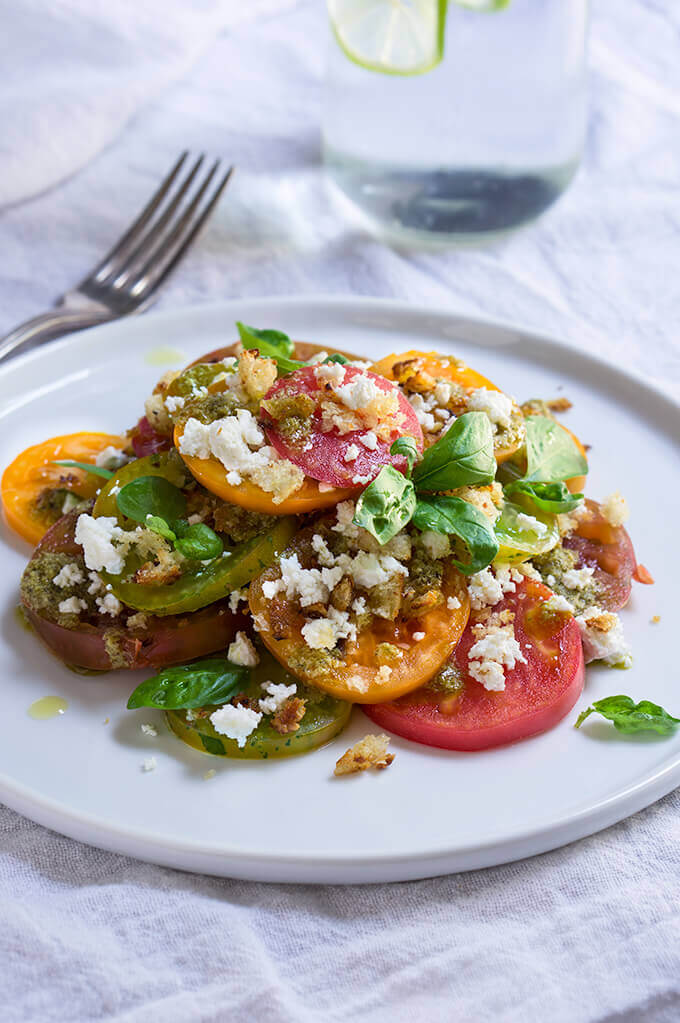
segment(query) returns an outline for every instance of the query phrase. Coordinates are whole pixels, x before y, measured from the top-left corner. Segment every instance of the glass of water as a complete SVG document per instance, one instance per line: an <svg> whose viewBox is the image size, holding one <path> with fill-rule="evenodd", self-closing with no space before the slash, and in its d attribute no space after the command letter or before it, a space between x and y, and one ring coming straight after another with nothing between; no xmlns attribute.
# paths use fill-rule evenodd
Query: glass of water
<svg viewBox="0 0 680 1023"><path fill-rule="evenodd" d="M398 243L465 243L497 237L535 219L562 194L578 168L586 127L586 50L588 0L347 0L329 0L331 37L322 126L325 164L334 183L384 233Z"/></svg>

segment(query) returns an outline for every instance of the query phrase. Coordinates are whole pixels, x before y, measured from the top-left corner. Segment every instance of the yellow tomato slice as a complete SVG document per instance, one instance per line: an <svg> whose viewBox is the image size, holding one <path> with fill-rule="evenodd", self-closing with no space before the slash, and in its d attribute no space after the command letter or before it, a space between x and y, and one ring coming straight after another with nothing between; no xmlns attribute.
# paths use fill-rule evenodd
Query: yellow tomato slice
<svg viewBox="0 0 680 1023"><path fill-rule="evenodd" d="M404 353L392 353L372 365L372 371L391 380L396 380L395 368L398 364L420 359L419 371L436 379L448 380L470 390L481 388L501 392L500 388L491 381L458 359L449 359L445 355L435 352L423 352L414 349ZM521 447L522 441L521 436L515 443L495 450L496 461L500 464L508 459ZM514 411L521 417L520 408L516 405ZM463 413L462 407L458 414Z"/></svg>
<svg viewBox="0 0 680 1023"><path fill-rule="evenodd" d="M279 573L274 565L251 583L249 594L250 609L258 624L260 639L283 666L294 675L340 699L361 703L375 703L391 700L422 685L436 674L455 648L466 626L469 615L469 598L464 577L452 565L445 568L442 587L445 597L458 597L459 608L450 609L445 601L417 618L392 621L375 618L370 628L360 633L356 641L346 643L341 658L314 658L319 652L308 649L302 634L305 619L296 604L279 595L272 600L264 597L263 582L277 578ZM383 642L391 644L402 650L402 656L391 664L389 676L384 678L376 661L376 647ZM413 637L422 633L423 637L417 640Z"/></svg>
<svg viewBox="0 0 680 1023"><path fill-rule="evenodd" d="M54 437L26 449L5 469L0 486L3 506L8 525L35 546L56 520L37 504L42 491L53 489L64 489L81 498L93 498L102 485L102 478L79 469L56 465L56 460L68 460L94 464L97 455L109 446L124 450L128 444L127 438L116 435L83 432Z"/></svg>

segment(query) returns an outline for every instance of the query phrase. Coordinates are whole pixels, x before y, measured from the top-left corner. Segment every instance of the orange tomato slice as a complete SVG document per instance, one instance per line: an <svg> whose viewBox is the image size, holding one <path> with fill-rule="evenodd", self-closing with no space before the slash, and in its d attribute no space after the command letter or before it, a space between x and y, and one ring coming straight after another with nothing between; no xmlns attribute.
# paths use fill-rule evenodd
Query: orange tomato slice
<svg viewBox="0 0 680 1023"><path fill-rule="evenodd" d="M32 544L37 544L55 521L54 517L38 505L38 498L45 489L65 489L82 498L93 498L102 484L102 479L83 470L56 465L55 460L68 460L94 464L97 455L109 446L124 450L128 444L127 438L116 435L83 432L54 437L26 449L14 459L4 472L0 484L2 503L6 519L11 528Z"/></svg>
<svg viewBox="0 0 680 1023"><path fill-rule="evenodd" d="M239 486L227 483L225 467L215 458L201 459L179 453L194 478L209 491L229 503L237 505L251 511L274 515L304 514L333 506L342 501L356 494L359 488L333 488L321 491L316 481L306 477L301 488L280 503L274 503L272 494L265 491L253 483L245 480ZM182 434L182 427L175 428L174 443L178 450Z"/></svg>
<svg viewBox="0 0 680 1023"><path fill-rule="evenodd" d="M387 701L418 688L434 676L454 650L463 633L469 617L469 599L465 578L450 564L445 569L442 587L445 597L458 597L459 607L449 610L446 601L414 619L397 618L395 622L374 617L371 627L361 632L355 641L346 641L341 660L333 659L328 666L308 663L304 655L314 653L306 645L301 631L306 621L296 603L279 594L274 600L264 597L263 582L278 578L279 571L274 565L251 583L249 594L250 609L258 624L259 637L274 656L292 674L340 699L364 704ZM402 650L402 656L391 665L391 672L387 679L381 676L375 656L377 646L382 643L392 644ZM300 549L304 537L297 536L287 553ZM416 641L413 635L422 633L423 637Z"/></svg>
<svg viewBox="0 0 680 1023"><path fill-rule="evenodd" d="M416 359L421 360L420 371L435 378L448 380L470 390L481 388L501 392L500 388L487 378L457 359L449 360L445 355L435 352L422 352L415 349L404 353L392 353L372 365L372 371L391 380L396 380L394 369L396 364ZM521 439L506 448L496 448L495 453L496 460L499 464L510 458L521 447Z"/></svg>

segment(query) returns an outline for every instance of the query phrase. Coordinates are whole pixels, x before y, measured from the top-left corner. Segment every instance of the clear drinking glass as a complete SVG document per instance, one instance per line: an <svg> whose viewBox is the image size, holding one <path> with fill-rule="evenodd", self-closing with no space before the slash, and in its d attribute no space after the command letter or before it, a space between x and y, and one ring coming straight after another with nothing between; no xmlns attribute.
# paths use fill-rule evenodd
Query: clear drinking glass
<svg viewBox="0 0 680 1023"><path fill-rule="evenodd" d="M446 14L444 47L440 63L422 73L406 75L370 70L352 61L333 35L330 44L322 126L324 158L331 179L380 229L396 241L460 243L495 237L534 220L562 194L574 175L579 162L586 127L586 48L588 0L513 0L499 10L474 10L450 0ZM353 0L354 5L371 4L376 0Z"/></svg>

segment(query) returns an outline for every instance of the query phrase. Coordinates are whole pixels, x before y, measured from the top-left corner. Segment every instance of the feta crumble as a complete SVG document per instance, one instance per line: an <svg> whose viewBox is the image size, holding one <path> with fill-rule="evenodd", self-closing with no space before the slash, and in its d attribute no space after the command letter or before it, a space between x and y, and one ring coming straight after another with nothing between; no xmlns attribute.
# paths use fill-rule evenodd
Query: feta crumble
<svg viewBox="0 0 680 1023"><path fill-rule="evenodd" d="M375 432L371 430L359 435L359 442L369 450L376 450L378 443L378 438Z"/></svg>
<svg viewBox="0 0 680 1023"><path fill-rule="evenodd" d="M344 461L348 463L356 460L360 452L359 447L355 444L350 444L347 448L344 454Z"/></svg>
<svg viewBox="0 0 680 1023"><path fill-rule="evenodd" d="M428 555L435 560L439 560L448 557L451 553L450 541L448 535L427 530L421 534L421 541Z"/></svg>
<svg viewBox="0 0 680 1023"><path fill-rule="evenodd" d="M447 608L450 610L456 610L461 608L461 602L457 596L449 596L447 599ZM424 634L420 634L418 635L424 636ZM415 638L416 633L413 637Z"/></svg>
<svg viewBox="0 0 680 1023"><path fill-rule="evenodd" d="M468 669L471 676L482 684L488 691L501 691L505 689L505 668L514 669L518 663L527 663L516 638L512 624L498 624L490 621L488 625L476 627L477 640L470 649L468 656L469 660Z"/></svg>
<svg viewBox="0 0 680 1023"><path fill-rule="evenodd" d="M624 635L621 620L616 613L605 611L594 605L575 618L581 632L586 662L600 660L611 666L629 668L632 663L632 653Z"/></svg>
<svg viewBox="0 0 680 1023"><path fill-rule="evenodd" d="M562 583L568 589L573 590L582 589L586 587L592 579L594 572L594 568L590 566L585 566L580 569L571 568L565 571L562 576Z"/></svg>
<svg viewBox="0 0 680 1023"><path fill-rule="evenodd" d="M150 772L156 769L157 765L157 761L155 757L152 756L144 759L142 763L141 768L143 772Z"/></svg>
<svg viewBox="0 0 680 1023"><path fill-rule="evenodd" d="M262 713L241 705L237 706L226 704L213 712L209 719L215 729L218 733L236 741L239 748L243 748L249 735L256 729L262 719Z"/></svg>
<svg viewBox="0 0 680 1023"><path fill-rule="evenodd" d="M513 403L511 398L501 392L483 388L479 388L472 391L467 400L467 408L472 411L481 411L487 414L496 432L497 428L508 428L511 424L511 415L513 408Z"/></svg>
<svg viewBox="0 0 680 1023"><path fill-rule="evenodd" d="M338 610L330 605L327 617L322 617L311 620L302 627L301 632L307 646L313 649L333 649L341 638L355 640L357 635L356 626L351 622L348 612Z"/></svg>
<svg viewBox="0 0 680 1023"><path fill-rule="evenodd" d="M574 606L563 596L558 594L554 594L545 602L544 607L549 611L574 613Z"/></svg>
<svg viewBox="0 0 680 1023"><path fill-rule="evenodd" d="M503 592L500 581L496 579L488 567L468 577L468 587L472 610L479 610L487 606L493 606L501 601Z"/></svg>
<svg viewBox="0 0 680 1023"><path fill-rule="evenodd" d="M64 588L73 586L83 581L83 575L78 565L74 562L65 564L55 576L52 581L58 588Z"/></svg>
<svg viewBox="0 0 680 1023"><path fill-rule="evenodd" d="M121 602L111 593L106 593L104 597L96 597L96 606L101 614L107 614L113 617L117 616L120 612L122 608Z"/></svg>
<svg viewBox="0 0 680 1023"><path fill-rule="evenodd" d="M290 697L294 696L297 690L297 684L286 685L284 684L277 684L269 681L262 684L262 688L268 695L259 699L259 708L265 714L275 714Z"/></svg>
<svg viewBox="0 0 680 1023"><path fill-rule="evenodd" d="M246 587L232 591L229 596L229 608L232 613L236 613L241 602L247 603L248 599L248 589Z"/></svg>
<svg viewBox="0 0 680 1023"><path fill-rule="evenodd" d="M548 526L533 516L521 512L516 515L516 523L521 529L533 532L539 537L545 536L548 532Z"/></svg>
<svg viewBox="0 0 680 1023"><path fill-rule="evenodd" d="M75 596L72 596L58 603L58 611L62 614L77 614L87 609L87 602Z"/></svg>
<svg viewBox="0 0 680 1023"><path fill-rule="evenodd" d="M121 552L115 548L112 541L121 538L123 533L115 517L105 516L95 518L84 512L77 519L75 531L75 540L83 549L86 566L95 572L105 570L113 574L120 574L124 566L124 560Z"/></svg>
<svg viewBox="0 0 680 1023"><path fill-rule="evenodd" d="M111 462L116 466L127 459L123 451L111 445L109 445L96 455L94 464L98 467L103 468L111 468Z"/></svg>
<svg viewBox="0 0 680 1023"><path fill-rule="evenodd" d="M151 737L157 737L158 733L157 729L153 724L143 723L140 727L141 732L145 735Z"/></svg>
<svg viewBox="0 0 680 1023"><path fill-rule="evenodd" d="M227 655L227 659L234 664L249 667L255 667L259 662L259 656L251 640L241 631L237 631L235 639L228 647Z"/></svg>
<svg viewBox="0 0 680 1023"><path fill-rule="evenodd" d="M425 632L419 632L421 631L412 633L412 637L415 642L420 642L425 638L426 634ZM451 600L456 598L448 598ZM448 607L448 601L447 604Z"/></svg>

